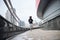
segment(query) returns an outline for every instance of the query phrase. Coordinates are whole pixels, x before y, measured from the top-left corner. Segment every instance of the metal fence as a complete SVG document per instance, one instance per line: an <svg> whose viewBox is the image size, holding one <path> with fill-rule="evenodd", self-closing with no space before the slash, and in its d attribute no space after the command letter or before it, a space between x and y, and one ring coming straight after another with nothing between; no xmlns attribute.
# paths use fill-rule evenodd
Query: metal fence
<svg viewBox="0 0 60 40"><path fill-rule="evenodd" d="M22 33L30 29L26 28L19 27L11 23L0 15L0 40L4 40L14 35Z"/></svg>

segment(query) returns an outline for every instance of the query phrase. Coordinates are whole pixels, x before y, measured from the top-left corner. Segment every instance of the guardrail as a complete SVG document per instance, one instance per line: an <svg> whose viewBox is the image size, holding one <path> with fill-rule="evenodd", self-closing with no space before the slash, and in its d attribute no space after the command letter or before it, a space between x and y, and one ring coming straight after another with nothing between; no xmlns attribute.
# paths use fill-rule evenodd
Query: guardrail
<svg viewBox="0 0 60 40"><path fill-rule="evenodd" d="M11 23L3 17L0 15L0 40L5 40L10 37L14 35L22 33L30 29L26 28L19 27Z"/></svg>

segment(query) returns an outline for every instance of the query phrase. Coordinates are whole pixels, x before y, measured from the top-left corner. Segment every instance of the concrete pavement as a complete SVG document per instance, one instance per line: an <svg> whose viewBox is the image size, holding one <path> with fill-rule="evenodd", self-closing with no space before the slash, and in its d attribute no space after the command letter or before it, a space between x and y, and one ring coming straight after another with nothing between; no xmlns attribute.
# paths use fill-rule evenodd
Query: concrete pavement
<svg viewBox="0 0 60 40"><path fill-rule="evenodd" d="M60 40L60 31L58 30L46 30L38 29L34 29L36 30L31 30L19 35L18 35L12 39L10 40Z"/></svg>

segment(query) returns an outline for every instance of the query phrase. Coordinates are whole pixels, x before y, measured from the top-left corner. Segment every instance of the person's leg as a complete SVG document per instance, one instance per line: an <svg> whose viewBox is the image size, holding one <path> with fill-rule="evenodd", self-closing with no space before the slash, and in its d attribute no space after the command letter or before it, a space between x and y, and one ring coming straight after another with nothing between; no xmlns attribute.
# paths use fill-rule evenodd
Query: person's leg
<svg viewBox="0 0 60 40"><path fill-rule="evenodd" d="M30 24L30 30L32 30L33 26L34 25Z"/></svg>
<svg viewBox="0 0 60 40"><path fill-rule="evenodd" d="M30 27L30 31L31 29L31 24L29 25Z"/></svg>

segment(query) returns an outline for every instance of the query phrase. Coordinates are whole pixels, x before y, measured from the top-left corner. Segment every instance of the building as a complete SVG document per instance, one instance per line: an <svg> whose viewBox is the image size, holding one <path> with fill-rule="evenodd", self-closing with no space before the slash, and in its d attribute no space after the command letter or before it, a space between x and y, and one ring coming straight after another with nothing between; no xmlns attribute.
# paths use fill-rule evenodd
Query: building
<svg viewBox="0 0 60 40"><path fill-rule="evenodd" d="M19 26L22 27L26 26L25 25L25 22L20 20L19 22Z"/></svg>
<svg viewBox="0 0 60 40"><path fill-rule="evenodd" d="M16 20L15 19L12 15L9 10L7 10L6 15L6 19L10 22L14 24L16 24ZM17 10L13 9L14 12L17 12L15 11ZM13 15L14 15L14 14L13 13Z"/></svg>
<svg viewBox="0 0 60 40"><path fill-rule="evenodd" d="M40 0L39 5L38 3L37 14L38 18L42 19L44 22L42 25L42 27L46 28L47 29L52 29L59 30L60 28L60 0Z"/></svg>

